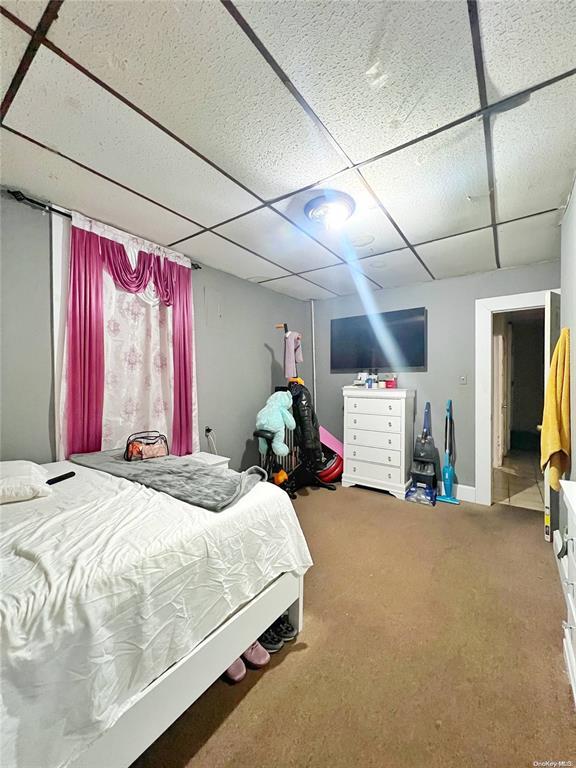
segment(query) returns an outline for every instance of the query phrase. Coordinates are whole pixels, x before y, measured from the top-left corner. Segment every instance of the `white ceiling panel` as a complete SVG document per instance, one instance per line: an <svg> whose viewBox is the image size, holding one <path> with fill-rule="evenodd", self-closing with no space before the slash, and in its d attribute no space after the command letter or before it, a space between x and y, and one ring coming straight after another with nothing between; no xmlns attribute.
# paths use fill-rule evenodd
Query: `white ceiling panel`
<svg viewBox="0 0 576 768"><path fill-rule="evenodd" d="M497 268L494 247L492 228L464 234L422 245L416 246L416 251L437 279L446 278L493 270Z"/></svg>
<svg viewBox="0 0 576 768"><path fill-rule="evenodd" d="M93 73L258 194L270 198L304 187L343 168L343 161L287 90L244 33L220 3L212 0L183 2L150 2L146 0L127 2L82 0L64 3L49 34L50 39Z"/></svg>
<svg viewBox="0 0 576 768"><path fill-rule="evenodd" d="M307 277L315 283L340 295L347 295L357 293L361 295L368 291L376 290L379 288L371 282L360 272L347 264L341 264L335 266L306 273L305 277Z"/></svg>
<svg viewBox="0 0 576 768"><path fill-rule="evenodd" d="M411 242L426 241L487 225L491 222L485 148L482 122L474 120L453 128L375 162L363 167L362 172L384 205Z"/></svg>
<svg viewBox="0 0 576 768"><path fill-rule="evenodd" d="M175 247L181 252L210 267L256 282L288 275L287 271L281 268L210 232L206 232L191 239L178 243Z"/></svg>
<svg viewBox="0 0 576 768"><path fill-rule="evenodd" d="M7 115L6 124L171 208L176 212L190 217L204 225L211 225L256 206L259 201L239 187L57 56L45 48L40 48Z"/></svg>
<svg viewBox="0 0 576 768"><path fill-rule="evenodd" d="M346 171L332 179L326 184L317 186L279 202L273 206L281 211L297 224L308 231L334 251L346 259L351 259L398 248L404 245L403 240L378 206L374 198L368 191L355 171ZM321 224L311 222L304 213L305 204L327 190L341 191L351 196L357 206L350 219L336 232L329 231Z"/></svg>
<svg viewBox="0 0 576 768"><path fill-rule="evenodd" d="M0 15L0 42L1 44L0 75L1 97L3 98L8 88L19 65L23 55L30 40L30 36L4 17Z"/></svg>
<svg viewBox="0 0 576 768"><path fill-rule="evenodd" d="M560 206L566 203L576 170L576 76L563 81L532 94L529 102L493 118L493 139L497 213L499 222Z"/></svg>
<svg viewBox="0 0 576 768"><path fill-rule="evenodd" d="M507 0L501 3L490 0L480 0L479 13L488 97L491 103L576 67L576 14L574 0Z"/></svg>
<svg viewBox="0 0 576 768"><path fill-rule="evenodd" d="M432 278L408 248L363 259L357 263L366 274L384 288L390 288L415 283L431 281Z"/></svg>
<svg viewBox="0 0 576 768"><path fill-rule="evenodd" d="M47 0L2 0L2 6L34 30L36 28L47 5Z"/></svg>
<svg viewBox="0 0 576 768"><path fill-rule="evenodd" d="M511 267L551 260L556 260L560 258L560 241L561 237L560 222L560 212L549 213L499 225L498 230L501 267Z"/></svg>
<svg viewBox="0 0 576 768"><path fill-rule="evenodd" d="M48 200L65 208L76 210L88 216L161 244L166 244L191 234L197 229L193 224L137 196L114 185L58 156L2 129L0 135L2 146L2 169L1 180L6 186L19 189L32 196Z"/></svg>
<svg viewBox="0 0 576 768"><path fill-rule="evenodd" d="M339 259L272 210L263 208L222 226L216 230L233 240L293 272L298 272L339 263Z"/></svg>
<svg viewBox="0 0 576 768"><path fill-rule="evenodd" d="M466 3L440 0L362 0L358 2L335 2L331 0L300 2L239 0L237 4L258 35L300 91L354 161L361 161L430 131L478 108L479 104L472 45Z"/></svg>
<svg viewBox="0 0 576 768"><path fill-rule="evenodd" d="M269 282L261 283L265 287L275 291L301 300L318 299L329 299L334 298L334 294L303 279L303 278L294 275Z"/></svg>

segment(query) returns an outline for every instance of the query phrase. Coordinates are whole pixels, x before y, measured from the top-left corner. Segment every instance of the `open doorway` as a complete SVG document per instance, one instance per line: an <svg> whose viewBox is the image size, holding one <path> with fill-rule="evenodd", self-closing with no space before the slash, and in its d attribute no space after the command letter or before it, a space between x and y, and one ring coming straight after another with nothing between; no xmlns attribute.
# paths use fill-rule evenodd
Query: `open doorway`
<svg viewBox="0 0 576 768"><path fill-rule="evenodd" d="M527 508L544 512L545 507L543 479L539 465L539 426L541 422L544 398L545 354L545 313L542 307L493 314L493 357L492 438L493 442L492 459L492 498L494 502Z"/></svg>

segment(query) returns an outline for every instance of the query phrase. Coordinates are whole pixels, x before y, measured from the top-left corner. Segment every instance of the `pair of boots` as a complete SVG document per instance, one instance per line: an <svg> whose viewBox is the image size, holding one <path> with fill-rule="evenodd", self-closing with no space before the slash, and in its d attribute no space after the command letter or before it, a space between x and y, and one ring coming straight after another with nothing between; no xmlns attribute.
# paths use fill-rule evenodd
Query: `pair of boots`
<svg viewBox="0 0 576 768"><path fill-rule="evenodd" d="M233 683L241 682L246 677L247 669L245 662L250 666L257 669L264 667L270 660L270 655L257 640L242 654L240 658L236 659L230 667L224 673L228 680Z"/></svg>

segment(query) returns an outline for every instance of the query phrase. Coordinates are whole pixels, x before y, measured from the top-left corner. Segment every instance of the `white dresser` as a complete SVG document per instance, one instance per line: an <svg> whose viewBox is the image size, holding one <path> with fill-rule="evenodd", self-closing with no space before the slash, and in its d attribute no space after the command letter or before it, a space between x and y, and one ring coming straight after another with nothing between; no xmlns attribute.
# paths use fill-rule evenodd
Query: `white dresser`
<svg viewBox="0 0 576 768"><path fill-rule="evenodd" d="M560 560L556 557L563 591L566 602L566 619L563 623L563 648L566 667L572 688L573 698L576 706L576 481L561 481L562 493L567 509L567 531L563 539L559 530L554 531L554 549L556 556L566 542L566 553Z"/></svg>
<svg viewBox="0 0 576 768"><path fill-rule="evenodd" d="M343 387L344 403L344 470L341 484L346 487L356 484L389 491L398 498L404 499L409 482L409 475L413 451L414 391L397 389L369 389L352 386Z"/></svg>

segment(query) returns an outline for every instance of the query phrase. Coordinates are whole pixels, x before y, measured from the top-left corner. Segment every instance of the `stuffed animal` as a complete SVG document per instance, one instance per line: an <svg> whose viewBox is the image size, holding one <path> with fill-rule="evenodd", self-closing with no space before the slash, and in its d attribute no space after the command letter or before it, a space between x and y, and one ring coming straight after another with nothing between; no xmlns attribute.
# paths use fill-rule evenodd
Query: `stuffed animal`
<svg viewBox="0 0 576 768"><path fill-rule="evenodd" d="M274 433L274 438L272 442L272 448L275 455L279 456L286 456L289 452L289 448L284 442L284 428L291 430L295 430L295 422L293 417L289 410L292 405L292 396L290 392L286 391L279 391L274 393L268 398L265 406L258 413L256 419L256 428L259 430L266 430ZM259 447L260 453L265 454L267 450L266 440L259 438Z"/></svg>

